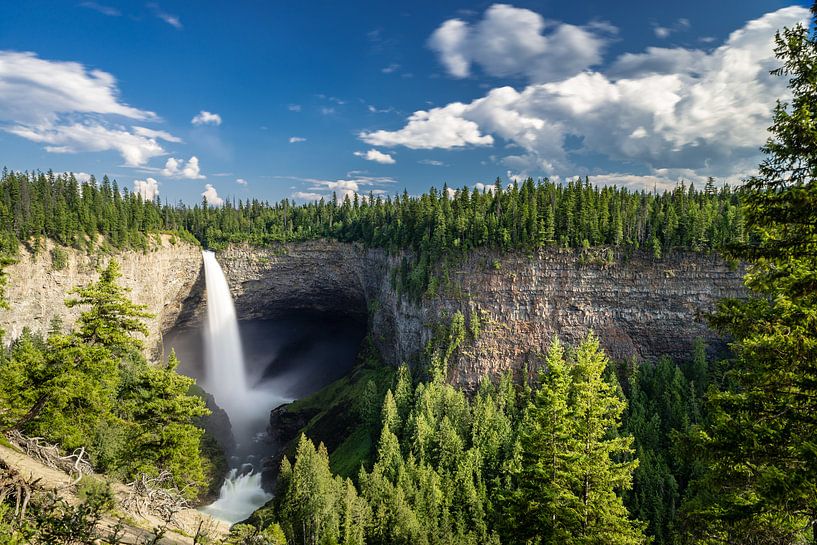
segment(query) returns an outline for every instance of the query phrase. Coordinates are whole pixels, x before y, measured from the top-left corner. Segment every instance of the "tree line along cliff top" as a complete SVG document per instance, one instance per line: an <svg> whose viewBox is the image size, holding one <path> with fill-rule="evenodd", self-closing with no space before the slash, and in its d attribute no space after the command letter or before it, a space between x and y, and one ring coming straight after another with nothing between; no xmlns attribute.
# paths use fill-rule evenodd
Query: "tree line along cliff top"
<svg viewBox="0 0 817 545"><path fill-rule="evenodd" d="M602 245L648 250L656 254L678 249L708 251L743 241L746 235L740 204L741 190L727 186L717 187L712 178L701 190L681 182L669 191L636 191L581 179L562 184L546 180L494 184L486 189L432 189L420 196L357 195L299 204L286 199L273 203L251 200L225 203L222 207L145 200L107 178L78 181L74 175L49 172L17 172L4 170L0 179L0 251L14 255L19 244L48 237L64 245L92 251L102 236L106 244L116 248L145 248L149 234L166 231L194 237L204 246L216 249L231 241L261 244L327 238L385 248L390 251L410 250L419 258L434 262L446 256L459 255L479 246L507 250L533 250L549 246L581 248Z"/></svg>

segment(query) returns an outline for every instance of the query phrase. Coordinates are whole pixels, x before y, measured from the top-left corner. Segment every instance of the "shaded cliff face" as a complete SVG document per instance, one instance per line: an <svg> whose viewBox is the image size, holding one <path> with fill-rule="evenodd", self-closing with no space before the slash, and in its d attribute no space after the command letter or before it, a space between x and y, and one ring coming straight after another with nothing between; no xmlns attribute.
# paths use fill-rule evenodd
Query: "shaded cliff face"
<svg viewBox="0 0 817 545"><path fill-rule="evenodd" d="M77 307L69 310L64 304L70 290L77 285L85 285L98 279L98 267L107 263L109 256L86 254L70 248L63 248L67 258L65 267L59 271L53 268L50 250L55 246L49 241L46 248L35 255L21 249L17 263L6 269L9 279L5 294L10 305L10 310L0 310L0 327L5 331L7 340L19 336L25 326L36 332L46 332L53 317L60 317L66 327L73 326L82 309ZM144 344L151 352L158 346L161 335L176 319L184 299L191 291L200 273L201 265L201 252L198 247L178 240L173 244L170 236L163 236L160 243L154 243L149 251L125 251L113 256L121 265L121 285L131 289L131 297L136 303L145 305L155 317L146 321L150 335Z"/></svg>
<svg viewBox="0 0 817 545"><path fill-rule="evenodd" d="M723 342L707 328L702 316L721 298L745 296L741 271L731 270L720 257L683 253L655 261L646 255L615 256L611 263L589 260L573 250L549 250L530 255L501 255L488 251L478 251L449 271L455 289L417 305L397 296L391 285L391 271L399 262L382 251L329 241L316 241L264 249L235 245L218 254L236 301L239 318L278 318L296 310L360 317L368 314L371 336L389 364L411 363L431 336L431 325L448 319L457 309L467 316L476 311L483 317L480 338L461 347L451 365L451 382L472 389L484 374L495 377L508 370L520 370L526 361L534 366L554 335L573 344L593 329L612 358L652 359L665 354L681 359L689 356L694 339L700 337L717 347ZM202 315L201 294L193 290L180 317L181 326L199 324Z"/></svg>
<svg viewBox="0 0 817 545"><path fill-rule="evenodd" d="M473 388L483 375L496 376L508 370L520 370L526 361L534 365L555 334L567 343L575 343L593 329L612 358L655 358L664 354L680 359L687 357L696 336L718 346L723 342L707 328L702 316L722 297L743 297L742 271L731 270L720 257L686 253L674 254L656 262L643 253L628 258L616 255L608 265L589 259L572 250L548 250L529 255L477 251L448 271L455 287L435 298L416 304L398 296L391 284L391 272L400 262L381 250L330 241L313 241L267 248L232 245L217 255L233 292L239 319L278 319L293 314L314 313L368 321L372 338L389 364L412 363L430 337L432 324L449 320L454 311L481 313L482 331L476 341L469 341L455 354L450 379L462 387ZM174 246L167 237L148 252L124 252L116 257L122 263L123 285L132 288L133 299L158 315L150 321L148 347L155 347L163 331L174 325L180 328L200 327L204 316L204 282L199 248L179 241ZM97 279L95 265L106 260L69 250L66 269L54 271L48 250L33 256L23 252L17 264L10 267L7 291L12 310L0 312L0 325L12 339L26 327L45 332L52 317L60 315L68 326L73 324L80 310L64 308L63 302L70 287Z"/></svg>

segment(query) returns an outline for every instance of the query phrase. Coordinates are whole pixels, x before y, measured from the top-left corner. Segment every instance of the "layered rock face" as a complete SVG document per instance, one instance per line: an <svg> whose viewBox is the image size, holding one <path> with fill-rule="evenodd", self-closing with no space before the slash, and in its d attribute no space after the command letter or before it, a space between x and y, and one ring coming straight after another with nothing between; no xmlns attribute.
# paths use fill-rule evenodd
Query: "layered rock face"
<svg viewBox="0 0 817 545"><path fill-rule="evenodd" d="M77 285L85 285L98 279L98 267L107 263L109 256L87 254L68 248L61 248L66 257L65 267L55 271L50 252L55 246L49 241L44 249L35 254L22 249L16 263L6 269L9 278L5 295L10 305L10 310L0 310L0 327L5 331L7 340L18 337L25 326L36 332L46 332L53 318L59 317L67 327L73 326L82 309L78 307L69 310L64 304L70 290ZM180 311L182 302L192 289L200 273L201 265L201 250L197 247L177 240L174 245L170 236L163 236L160 242L155 242L148 251L125 251L114 256L120 263L122 272L121 285L131 289L131 296L136 303L145 305L155 317L147 321L149 336L144 345L153 351L159 343L162 333L174 323Z"/></svg>
<svg viewBox="0 0 817 545"><path fill-rule="evenodd" d="M433 299L416 304L398 296L391 283L391 272L400 262L382 251L329 241L316 241L264 249L235 245L218 255L235 297L240 318L267 318L284 316L294 309L362 316L367 313L372 337L389 364L411 363L431 336L431 326L460 311L465 315L481 314L481 335L458 350L449 379L464 388L474 388L484 374L495 377L508 370L520 371L526 361L534 367L555 334L572 345L594 330L612 358L652 359L665 354L681 360L689 356L695 338L702 338L718 349L724 342L708 329L702 316L722 297L745 297L741 271L731 269L720 257L680 252L657 261L645 254L611 256L602 261L576 251L553 249L530 255L478 251L448 272L455 286ZM201 319L201 297L194 294L187 302L179 322L193 325Z"/></svg>
<svg viewBox="0 0 817 545"><path fill-rule="evenodd" d="M652 359L664 354L680 359L688 357L694 339L700 337L717 347L723 342L707 328L703 317L720 297L745 297L741 270L731 270L720 257L686 253L673 254L657 261L645 254L607 256L602 261L573 250L551 249L529 255L477 251L448 271L454 285L433 299L415 303L397 295L390 279L400 260L380 250L330 241L313 241L267 248L233 245L217 255L233 292L239 319L285 317L290 311L303 310L368 319L372 338L389 364L412 363L431 335L431 328L460 310L466 317L479 312L482 324L478 338L463 345L451 363L451 381L466 388L473 388L484 375L496 376L506 371L522 369L526 361L534 367L555 334L572 345L593 329L612 358ZM149 323L151 347L167 327L200 327L204 314L204 282L199 248L180 242L174 245L166 239L147 253L126 252L116 257L122 264L123 284L133 289L133 298L158 315ZM13 309L0 312L0 324L12 338L26 326L44 332L53 316L61 316L68 326L74 323L80 309L67 310L62 303L69 288L95 280L98 259L69 250L67 268L54 271L48 250L35 256L24 253L17 264L9 268L8 298Z"/></svg>

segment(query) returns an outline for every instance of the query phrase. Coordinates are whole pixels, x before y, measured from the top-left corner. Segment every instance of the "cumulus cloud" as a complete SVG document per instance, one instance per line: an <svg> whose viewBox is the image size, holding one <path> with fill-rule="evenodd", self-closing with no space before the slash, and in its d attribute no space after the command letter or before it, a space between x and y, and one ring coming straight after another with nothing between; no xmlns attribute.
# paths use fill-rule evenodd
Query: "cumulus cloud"
<svg viewBox="0 0 817 545"><path fill-rule="evenodd" d="M289 105L288 106L288 110L291 111L295 112L299 112L302 110L302 106L299 104L291 104Z"/></svg>
<svg viewBox="0 0 817 545"><path fill-rule="evenodd" d="M138 166L146 164L152 157L163 155L165 151L155 138L141 136L122 127L109 128L97 123L88 122L84 123L58 124L51 126L31 126L17 125L6 128L8 132L35 142L46 144L45 149L50 152L57 153L96 152L114 150L120 153L127 166Z"/></svg>
<svg viewBox="0 0 817 545"><path fill-rule="evenodd" d="M318 201L321 199L327 197L323 194L314 192L307 192L298 191L292 194L292 196L295 199L305 201Z"/></svg>
<svg viewBox="0 0 817 545"><path fill-rule="evenodd" d="M140 127L128 127L113 120L119 118L142 121L158 121L155 113L133 107L121 101L115 78L107 72L88 68L77 62L52 61L43 59L30 52L0 51L0 121L7 122L3 130L32 141L45 144L48 151L60 153L113 150L119 152L128 166L142 166L152 158L166 153L159 141L179 142L180 140L167 132Z"/></svg>
<svg viewBox="0 0 817 545"><path fill-rule="evenodd" d="M292 197L299 200L316 201L322 198L328 201L335 195L341 203L346 197L353 199L356 194L361 198L367 198L370 193L376 196L386 194L384 187L396 183L396 180L390 177L375 177L359 175L353 176L357 172L349 172L349 179L326 180L311 178L296 178L286 177L284 178L300 181L306 184L305 190L293 192Z"/></svg>
<svg viewBox="0 0 817 545"><path fill-rule="evenodd" d="M628 170L670 181L676 173L737 179L757 164L759 147L765 141L775 100L786 95L785 80L770 75L768 71L777 65L772 49L775 30L809 20L808 9L794 6L768 13L732 33L722 45L708 52L682 48L651 48L642 53L621 55L607 73L587 70L562 80L531 84L519 90L509 87L494 88L484 96L468 103L456 102L427 111L414 112L400 130L364 132L359 135L364 142L384 147L403 146L416 149L449 148L492 144L497 136L519 150L499 160L508 168L537 175L596 174L590 166L582 163L587 153L604 155L619 173ZM623 182L620 174L609 175ZM658 182L648 177L642 183Z"/></svg>
<svg viewBox="0 0 817 545"><path fill-rule="evenodd" d="M224 199L218 196L216 188L211 184L205 184L205 191L201 195L209 205L214 206L223 206L224 202Z"/></svg>
<svg viewBox="0 0 817 545"><path fill-rule="evenodd" d="M392 156L388 154L382 152L376 149L371 149L365 152L358 151L354 152L354 155L365 159L369 161L376 162L382 164L393 164L396 162Z"/></svg>
<svg viewBox="0 0 817 545"><path fill-rule="evenodd" d="M196 126L206 125L209 124L218 126L222 124L222 119L220 115L216 113L212 113L208 111L202 110L192 118L191 123Z"/></svg>
<svg viewBox="0 0 817 545"><path fill-rule="evenodd" d="M482 20L472 25L460 19L448 19L430 36L429 45L439 56L440 60L452 76L462 78L470 76L472 64L478 64L485 73L495 77L524 76L535 82L555 81L571 76L601 62L601 54L608 40L608 33L615 30L613 26L596 24L582 27L564 23L546 22L541 15L533 11L504 4L493 4L485 13Z"/></svg>
<svg viewBox="0 0 817 545"><path fill-rule="evenodd" d="M144 201L153 201L159 193L158 184L157 180L149 176L146 180L134 180L133 185L133 192L140 195Z"/></svg>
<svg viewBox="0 0 817 545"><path fill-rule="evenodd" d="M166 160L165 167L160 171L163 176L175 178L196 179L203 179L207 177L200 173L199 159L195 156L191 156L187 163L182 159L178 159L171 157Z"/></svg>
<svg viewBox="0 0 817 545"><path fill-rule="evenodd" d="M365 142L373 145L388 146L396 146L400 145L413 149L428 149L437 148L448 149L472 145L491 145L494 141L492 135L482 135L478 123L464 118L468 105L456 102L441 108L434 108L428 111L417 111L410 116L405 127L397 131L390 131L380 130L372 132L363 132L358 135Z"/></svg>
<svg viewBox="0 0 817 545"><path fill-rule="evenodd" d="M289 143L296 143L305 142L307 139L303 137L296 136L292 136L288 139Z"/></svg>
<svg viewBox="0 0 817 545"><path fill-rule="evenodd" d="M241 178L237 178L236 181L236 183L243 186L247 186L248 185L248 181L245 179Z"/></svg>
<svg viewBox="0 0 817 545"><path fill-rule="evenodd" d="M661 39L666 39L673 33L685 30L690 28L690 24L689 20L685 18L682 18L677 20L675 24L669 27L655 24L653 28L655 36Z"/></svg>

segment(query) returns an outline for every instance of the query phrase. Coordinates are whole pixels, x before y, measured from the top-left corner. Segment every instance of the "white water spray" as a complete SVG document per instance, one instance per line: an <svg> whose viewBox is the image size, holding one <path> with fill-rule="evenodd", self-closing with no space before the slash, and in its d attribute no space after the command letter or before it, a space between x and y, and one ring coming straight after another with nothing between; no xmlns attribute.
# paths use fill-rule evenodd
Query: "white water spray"
<svg viewBox="0 0 817 545"><path fill-rule="evenodd" d="M203 251L207 296L207 329L205 337L205 387L215 397L217 404L227 412L231 419L233 426L242 425L246 411L246 399L244 395L248 390L243 353L234 303L224 274L213 252Z"/></svg>
<svg viewBox="0 0 817 545"><path fill-rule="evenodd" d="M264 420L276 396L269 392L254 390L249 387L234 303L224 274L213 252L203 251L207 296L207 325L205 335L205 389L213 395L217 404L227 412L237 441L248 440L252 437L254 424L264 426ZM261 475L253 471L241 472L233 468L221 488L219 500L202 509L207 513L232 523L245 519L272 497L261 488Z"/></svg>

